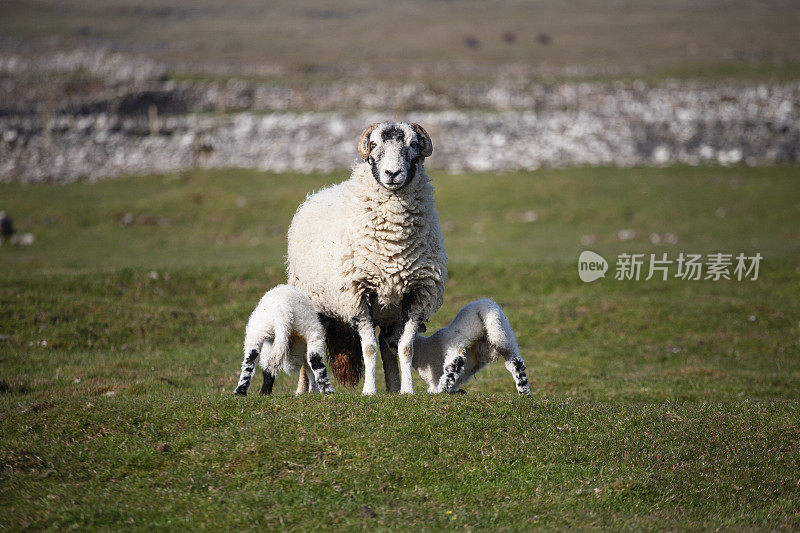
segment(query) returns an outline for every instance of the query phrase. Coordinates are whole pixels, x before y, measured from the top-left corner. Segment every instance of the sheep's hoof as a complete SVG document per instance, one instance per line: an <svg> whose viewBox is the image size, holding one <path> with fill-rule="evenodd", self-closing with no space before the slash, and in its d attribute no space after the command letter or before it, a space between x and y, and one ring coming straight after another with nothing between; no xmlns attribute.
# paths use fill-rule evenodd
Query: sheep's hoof
<svg viewBox="0 0 800 533"><path fill-rule="evenodd" d="M455 391L454 390L453 394L466 395L467 393L468 392L463 389L459 389Z"/></svg>
<svg viewBox="0 0 800 533"><path fill-rule="evenodd" d="M233 393L234 396L247 396L247 392L249 392L245 389L237 388Z"/></svg>

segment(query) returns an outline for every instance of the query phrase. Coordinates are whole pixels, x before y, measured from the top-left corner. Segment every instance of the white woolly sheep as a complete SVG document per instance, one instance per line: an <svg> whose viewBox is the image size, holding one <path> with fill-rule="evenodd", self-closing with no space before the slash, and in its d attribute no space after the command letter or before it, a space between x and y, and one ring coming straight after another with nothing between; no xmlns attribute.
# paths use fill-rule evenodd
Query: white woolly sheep
<svg viewBox="0 0 800 533"><path fill-rule="evenodd" d="M302 290L314 304L318 312L357 331L366 371L363 394L376 393L375 374L378 345L375 336L375 325L381 326L381 352L389 390L397 391L397 358L393 355L399 352L401 393L413 393L412 373L413 340L424 321L441 306L447 274L444 245L434 201L434 190L424 168L424 158L432 153L432 142L424 129L416 124L385 122L367 126L359 140L359 153L363 161L356 164L349 179L311 195L297 210L288 233L288 282ZM335 359L346 356L352 364L355 352L338 353L332 349L330 364L334 375L342 382L355 387L359 376L345 375L341 369L348 366Z"/></svg>
<svg viewBox="0 0 800 533"><path fill-rule="evenodd" d="M461 309L451 323L428 337L417 335L414 342L414 352L413 365L421 377L429 386L428 392L460 392L460 387L465 384L481 369L489 363L501 358L505 360L505 366L514 379L519 395L530 395L530 391L524 362L520 355L517 340L507 318L498 305L493 300L485 299L470 303Z"/></svg>
<svg viewBox="0 0 800 533"><path fill-rule="evenodd" d="M290 374L305 368L312 390L318 390L324 393L333 393L323 358L325 351L325 331L310 300L296 288L286 285L279 285L265 294L251 315L247 324L244 345L244 355L239 382L233 394L247 396L256 362L261 364L264 379L260 394L271 394L275 377L281 369Z"/></svg>

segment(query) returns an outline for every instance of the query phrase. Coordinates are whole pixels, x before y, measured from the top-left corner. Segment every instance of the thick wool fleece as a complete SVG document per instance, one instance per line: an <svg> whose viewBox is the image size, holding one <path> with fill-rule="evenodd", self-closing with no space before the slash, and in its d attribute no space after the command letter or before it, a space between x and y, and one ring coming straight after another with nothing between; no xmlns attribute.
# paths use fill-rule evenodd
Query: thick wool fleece
<svg viewBox="0 0 800 533"><path fill-rule="evenodd" d="M441 306L447 274L445 250L434 201L434 190L421 164L410 183L398 191L390 191L376 183L368 163L359 163L355 167L349 180L312 194L298 209L288 232L288 283L301 289L321 313L350 325L362 309L364 295L375 294L371 309L375 325L395 323L400 320L402 298L413 290L418 296L416 303L420 315L424 321Z"/></svg>
<svg viewBox="0 0 800 533"><path fill-rule="evenodd" d="M530 391L524 362L520 355L517 340L506 316L494 301L486 299L473 302L463 307L450 324L428 337L417 335L414 341L414 354L412 363L422 379L427 383L429 392L458 392L460 386L464 385L481 369L489 363L498 359L503 359L506 367L514 379L517 390L520 395L530 395Z"/></svg>

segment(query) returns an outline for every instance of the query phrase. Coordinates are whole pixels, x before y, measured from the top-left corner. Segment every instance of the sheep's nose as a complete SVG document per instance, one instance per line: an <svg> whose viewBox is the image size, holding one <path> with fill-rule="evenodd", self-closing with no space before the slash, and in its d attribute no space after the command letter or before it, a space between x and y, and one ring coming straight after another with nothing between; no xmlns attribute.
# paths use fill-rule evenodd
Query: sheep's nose
<svg viewBox="0 0 800 533"><path fill-rule="evenodd" d="M395 178L397 176L402 172L399 169L395 171L385 170L384 169L385 174L391 179Z"/></svg>

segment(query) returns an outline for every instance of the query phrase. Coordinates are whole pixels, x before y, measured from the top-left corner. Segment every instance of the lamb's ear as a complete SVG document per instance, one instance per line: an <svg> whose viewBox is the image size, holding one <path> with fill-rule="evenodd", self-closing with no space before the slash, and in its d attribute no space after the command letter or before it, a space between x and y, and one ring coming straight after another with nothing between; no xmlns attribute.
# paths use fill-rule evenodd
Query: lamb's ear
<svg viewBox="0 0 800 533"><path fill-rule="evenodd" d="M366 161L369 156L371 149L369 145L370 141L369 140L370 135L372 132L380 123L373 123L368 126L362 133L359 139L358 144L358 148L359 154L362 159Z"/></svg>
<svg viewBox="0 0 800 533"><path fill-rule="evenodd" d="M426 131L423 127L416 123L412 123L411 126L418 135L420 139L421 144L423 145L421 154L425 157L427 157L431 155L433 151L433 147L432 142L430 137Z"/></svg>

